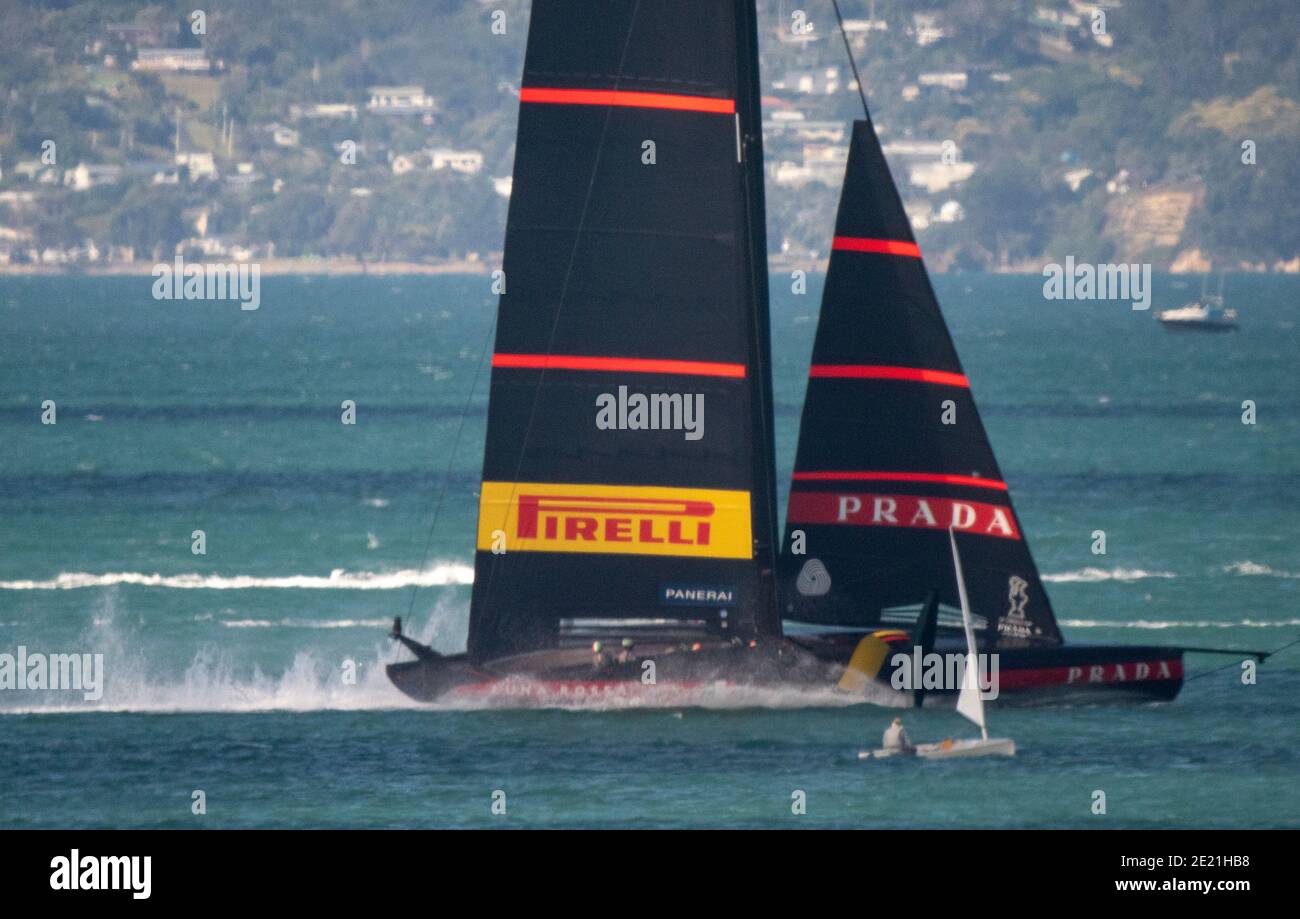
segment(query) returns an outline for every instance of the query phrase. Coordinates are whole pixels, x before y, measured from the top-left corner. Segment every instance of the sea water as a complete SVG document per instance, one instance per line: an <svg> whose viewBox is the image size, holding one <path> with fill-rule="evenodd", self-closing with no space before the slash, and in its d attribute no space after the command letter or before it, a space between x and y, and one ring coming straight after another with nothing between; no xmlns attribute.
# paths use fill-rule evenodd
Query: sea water
<svg viewBox="0 0 1300 919"><path fill-rule="evenodd" d="M156 301L142 278L0 278L0 653L104 655L102 699L66 690L0 689L0 826L853 826L1300 826L1300 646L1263 665L1250 685L1233 658L1188 656L1189 683L1172 705L989 710L993 733L1017 740L1015 760L859 763L856 751L874 745L894 712L823 693L766 695L754 708L720 690L666 710L599 703L532 712L417 706L388 685L382 667L398 655L383 633L399 613L411 632L444 652L464 647L494 301L486 277L266 277L257 312L228 301ZM1300 636L1300 278L1232 276L1227 287L1242 324L1235 335L1171 334L1151 314L1195 298L1200 280L1156 275L1150 313L1121 302L1044 301L1038 277L950 275L936 278L940 299L1067 639L1271 649ZM778 467L783 480L790 469L820 289L793 296L787 276L772 276ZM913 739L936 740L971 732L951 711L904 712ZM41 424L49 400L58 423ZM350 400L357 423L341 423Z"/></svg>

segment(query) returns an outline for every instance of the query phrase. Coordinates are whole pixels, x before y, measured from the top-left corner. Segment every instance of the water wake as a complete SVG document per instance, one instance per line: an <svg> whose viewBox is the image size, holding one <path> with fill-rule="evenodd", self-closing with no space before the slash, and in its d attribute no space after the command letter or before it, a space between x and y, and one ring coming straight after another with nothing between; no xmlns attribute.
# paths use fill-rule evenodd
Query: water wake
<svg viewBox="0 0 1300 919"><path fill-rule="evenodd" d="M63 572L48 580L0 580L0 590L69 590L122 585L196 590L287 589L360 590L396 590L408 587L467 586L473 584L474 566L457 562L443 562L425 570L405 569L383 572L350 572L345 569L334 569L327 575L296 574L270 577L247 575L207 575L195 573L168 575L138 572ZM1172 572L1119 567L1112 569L1086 567L1071 571L1044 574L1041 580L1051 583L1096 583L1110 581L1128 582L1146 579L1172 579L1179 576ZM1243 576L1266 576L1290 579L1300 578L1300 573L1273 569L1269 566L1242 560L1222 567L1222 572Z"/></svg>
<svg viewBox="0 0 1300 919"><path fill-rule="evenodd" d="M208 644L196 649L183 671L161 669L157 664L171 656L142 641L144 632L122 632L115 623L130 616L117 608L117 600L111 592L100 601L90 626L73 647L104 655L105 684L102 698L95 702L84 701L81 692L0 691L0 714L35 713L146 712L245 712L397 709L418 707L389 683L383 667L396 657L391 643L377 634L372 644L360 652L332 651L325 647L300 647L287 653L283 671L271 672L239 660L246 645ZM450 634L463 635L466 613L463 603L442 602L425 618L418 638L442 647Z"/></svg>
<svg viewBox="0 0 1300 919"><path fill-rule="evenodd" d="M1267 576L1288 579L1300 579L1300 572L1290 572L1277 570L1265 564L1260 564L1248 560L1232 563L1223 567L1223 572L1244 576Z"/></svg>
<svg viewBox="0 0 1300 919"><path fill-rule="evenodd" d="M0 581L0 590L65 590L124 585L181 589L203 589L224 590L259 589L395 590L413 586L423 587L468 585L473 583L473 567L460 563L440 563L426 570L406 569L388 572L349 572L344 569L334 569L326 576L298 574L276 577L203 575L195 573L171 575L120 572L97 574L82 572L64 572L49 580L22 580Z"/></svg>
<svg viewBox="0 0 1300 919"><path fill-rule="evenodd" d="M108 675L104 697L97 702L85 702L79 693L6 693L0 700L0 714L139 712L150 713L209 712L247 712L398 709L417 705L393 688L384 674L382 652L377 648L373 659L357 663L355 684L344 680L345 661L327 660L311 652L298 652L284 673L270 675L255 667L250 674L241 672L228 658L206 652L197 654L180 679L150 678L138 662L124 666L116 654L105 661Z"/></svg>
<svg viewBox="0 0 1300 919"><path fill-rule="evenodd" d="M1149 571L1142 569L1117 568L1108 570L1095 567L1087 567L1079 570L1060 573L1042 575L1042 581L1054 583L1094 583L1108 581L1118 581L1125 582L1151 578L1171 579L1177 577L1173 572Z"/></svg>
<svg viewBox="0 0 1300 919"><path fill-rule="evenodd" d="M548 708L594 712L629 709L738 709L753 708L776 709L839 707L865 703L888 707L911 703L885 686L870 685L867 695L847 695L832 688L758 688L720 682L695 688L660 687L645 693L638 684L628 687L634 691L560 695L529 691L526 683L511 680L496 691L434 705L412 701L392 686L383 669L397 654L389 642L379 636L361 653L300 646L287 652L285 668L277 672L239 662L241 648L227 644L207 645L197 650L182 671L159 672L156 662L169 656L141 643L144 632L122 632L115 623L131 619L111 593L98 601L91 625L72 647L104 655L105 679L102 698L92 703L75 691L17 691L0 693L0 715L82 713L224 713L354 711L409 709L451 711ZM448 597L413 624L412 636L447 653L463 645L467 612L463 601ZM369 620L233 620L220 624L237 629L310 623L313 628L339 628L369 624ZM375 626L388 625L386 619L373 622Z"/></svg>

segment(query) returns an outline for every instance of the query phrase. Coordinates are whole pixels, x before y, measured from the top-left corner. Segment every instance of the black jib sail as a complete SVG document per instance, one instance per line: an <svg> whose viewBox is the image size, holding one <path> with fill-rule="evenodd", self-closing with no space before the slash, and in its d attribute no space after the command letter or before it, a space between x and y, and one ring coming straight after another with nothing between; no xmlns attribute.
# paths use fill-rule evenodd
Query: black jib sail
<svg viewBox="0 0 1300 919"><path fill-rule="evenodd" d="M532 5L504 257L505 281L493 362L468 649L474 662L569 645L601 636L749 636L780 633L775 593L775 516L760 112L754 2L538 0Z"/></svg>
<svg viewBox="0 0 1300 919"><path fill-rule="evenodd" d="M861 626L879 623L882 609L924 603L933 591L944 604L959 604L947 528L970 534L961 545L971 605L1001 647L1060 643L1060 633L928 277L904 208L871 123L858 120L854 129L813 353L780 563L784 617L811 623Z"/></svg>

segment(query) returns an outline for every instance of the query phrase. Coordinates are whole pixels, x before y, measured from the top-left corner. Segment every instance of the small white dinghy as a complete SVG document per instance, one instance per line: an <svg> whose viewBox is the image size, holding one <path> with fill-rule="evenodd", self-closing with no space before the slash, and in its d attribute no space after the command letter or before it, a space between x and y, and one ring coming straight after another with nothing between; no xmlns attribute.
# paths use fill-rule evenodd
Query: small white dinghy
<svg viewBox="0 0 1300 919"><path fill-rule="evenodd" d="M911 751L892 749L881 749L859 752L858 756L859 760L914 756L929 759L936 759L1000 755L1001 756L1015 756L1015 742L1007 738L981 738L977 739L945 740L944 742L919 744Z"/></svg>
<svg viewBox="0 0 1300 919"><path fill-rule="evenodd" d="M858 752L858 760L881 759L903 756L914 756L926 759L964 758L990 756L1015 756L1016 749L1014 741L1008 738L990 738L986 726L984 706L980 689L977 649L966 590L954 531L950 528L949 532L967 647L965 668L957 702L957 711L981 729L981 739L944 740L938 743L917 744L912 750L882 749Z"/></svg>

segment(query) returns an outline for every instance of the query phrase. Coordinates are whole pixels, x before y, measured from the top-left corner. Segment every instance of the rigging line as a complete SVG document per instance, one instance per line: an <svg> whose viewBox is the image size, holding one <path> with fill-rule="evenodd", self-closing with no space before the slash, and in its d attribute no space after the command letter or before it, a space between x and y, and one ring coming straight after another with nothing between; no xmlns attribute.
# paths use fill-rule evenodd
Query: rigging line
<svg viewBox="0 0 1300 919"><path fill-rule="evenodd" d="M865 116L869 122L870 117L865 96L865 92L848 38L844 28L844 22L839 5L838 0L832 0L832 3L843 41L845 49L854 78Z"/></svg>
<svg viewBox="0 0 1300 919"><path fill-rule="evenodd" d="M575 229L573 241L547 342L546 355L552 353L562 310L566 299L594 190L613 112L612 108L607 107L581 212ZM538 375L528 421L521 439L515 473L511 476L511 493L509 501L513 505L517 492L519 475L525 459L527 446L534 424L547 371L544 367ZM620 89L640 6L640 0L635 1L629 19L628 28L617 71L614 75L614 89ZM483 606L488 606L499 566L493 564L483 591Z"/></svg>
<svg viewBox="0 0 1300 919"><path fill-rule="evenodd" d="M1241 662L1234 660L1222 666L1187 677L1184 682L1189 682L1196 679L1214 674L1230 668L1240 666ZM1299 637L1267 653L1266 658L1274 656L1300 643L1300 637ZM1244 657L1252 656L1248 654Z"/></svg>
<svg viewBox="0 0 1300 919"><path fill-rule="evenodd" d="M465 421L487 358L493 343L497 317L494 311L478 362L472 383L460 416L457 429L428 532L415 582L413 583L408 607L407 620L411 617L420 586L418 574L423 571L427 563L433 536L445 499L455 459L465 426Z"/></svg>

